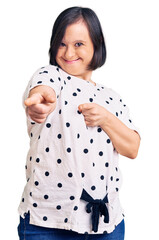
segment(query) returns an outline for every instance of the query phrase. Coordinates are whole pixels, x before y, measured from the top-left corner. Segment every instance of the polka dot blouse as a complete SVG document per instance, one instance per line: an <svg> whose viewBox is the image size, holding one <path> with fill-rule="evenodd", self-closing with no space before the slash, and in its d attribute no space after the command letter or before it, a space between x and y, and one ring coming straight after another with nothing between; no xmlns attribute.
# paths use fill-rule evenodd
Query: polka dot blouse
<svg viewBox="0 0 159 240"><path fill-rule="evenodd" d="M128 127L137 131L130 118L128 108L117 93L101 84L95 85L88 81L69 75L61 69L51 64L36 71L31 79L25 92L24 97L26 99L31 89L39 85L46 85L51 87L56 91L57 104L55 109L47 118L43 124L34 123L31 119L27 118L28 131L30 138L30 148L27 156L26 169L26 175L27 181L18 210L20 215L24 218L27 212L30 211L30 223L36 225L45 227L65 229L75 231L81 233L87 233L91 234L98 233L112 232L117 225L121 222L124 216L123 211L119 199L119 192L122 180L120 171L118 165L118 154L114 148L108 135L104 132L100 126L94 127L87 127L84 120L84 116L78 111L78 105L85 103L95 103L104 107L122 121Z"/></svg>

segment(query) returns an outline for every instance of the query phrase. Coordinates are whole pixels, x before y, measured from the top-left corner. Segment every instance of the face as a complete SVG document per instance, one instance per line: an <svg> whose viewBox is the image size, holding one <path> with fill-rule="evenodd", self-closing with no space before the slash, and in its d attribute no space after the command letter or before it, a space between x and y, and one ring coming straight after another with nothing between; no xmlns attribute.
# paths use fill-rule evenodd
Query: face
<svg viewBox="0 0 159 240"><path fill-rule="evenodd" d="M63 38L60 46L57 53L56 57L56 61L61 68L66 72L71 75L87 80L90 80L92 71L91 70L87 70L87 68L91 61L94 53L94 49L92 41L89 35L89 33L86 24L81 20L76 23L69 25L66 29L65 34Z"/></svg>

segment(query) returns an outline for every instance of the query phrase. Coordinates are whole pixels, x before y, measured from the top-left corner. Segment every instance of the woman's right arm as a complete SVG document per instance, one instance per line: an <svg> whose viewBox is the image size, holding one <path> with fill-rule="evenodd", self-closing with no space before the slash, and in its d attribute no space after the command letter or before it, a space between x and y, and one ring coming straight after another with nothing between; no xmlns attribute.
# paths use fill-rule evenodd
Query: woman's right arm
<svg viewBox="0 0 159 240"><path fill-rule="evenodd" d="M28 97L24 102L26 109L27 114L29 115L32 120L40 124L44 122L49 114L54 111L54 110L56 107L56 94L53 88L52 88L48 86L42 85L40 86L34 87L30 92Z"/></svg>

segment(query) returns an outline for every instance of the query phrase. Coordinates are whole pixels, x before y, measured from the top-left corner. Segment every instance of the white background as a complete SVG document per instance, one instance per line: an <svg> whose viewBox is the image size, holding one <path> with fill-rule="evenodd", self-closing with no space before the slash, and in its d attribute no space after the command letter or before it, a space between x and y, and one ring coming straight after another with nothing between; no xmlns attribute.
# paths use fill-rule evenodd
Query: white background
<svg viewBox="0 0 159 240"><path fill-rule="evenodd" d="M3 236L3 240L13 239L14 240L18 239L16 227L17 228L19 218L17 210L25 182L25 164L26 156L29 146L29 140L27 133L25 115L22 105L22 95L30 78L37 68L41 67L49 63L48 53L49 45L53 23L59 13L68 7L76 5L91 7L97 14L101 22L106 40L107 49L108 55L106 64L94 73L93 80L112 88L120 94L125 102L130 108L132 118L140 130L142 139L140 150L138 156L134 161L120 156L120 167L122 171L124 180L122 189L120 195L122 205L125 210L126 232L125 240L141 240L158 239L158 234L159 196L158 192L159 174L159 159L158 155L159 143L159 116L158 112L159 96L158 90L159 68L159 9L157 0L107 0L103 1L81 0L73 1L65 0L52 1L54 0L28 0L24 1L16 0L6 0L1 4L0 23L0 102L1 105L0 110L1 114L0 121L1 154L0 167L0 202L1 236Z"/></svg>

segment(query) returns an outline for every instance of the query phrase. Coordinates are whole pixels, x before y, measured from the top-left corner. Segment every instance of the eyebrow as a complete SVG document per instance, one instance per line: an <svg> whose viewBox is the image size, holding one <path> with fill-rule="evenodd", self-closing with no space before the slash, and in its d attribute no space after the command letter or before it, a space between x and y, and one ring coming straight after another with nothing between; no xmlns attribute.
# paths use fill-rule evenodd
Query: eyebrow
<svg viewBox="0 0 159 240"><path fill-rule="evenodd" d="M73 43L81 42L86 43L86 41L82 40L78 40L78 39L72 42ZM61 41L65 42L67 41L63 40Z"/></svg>

